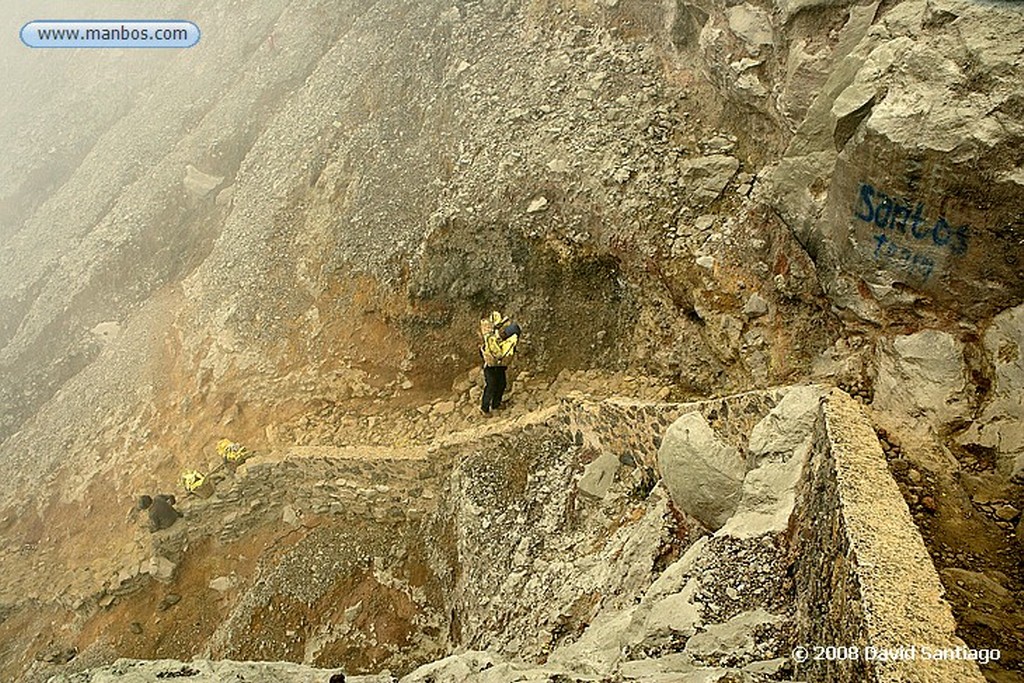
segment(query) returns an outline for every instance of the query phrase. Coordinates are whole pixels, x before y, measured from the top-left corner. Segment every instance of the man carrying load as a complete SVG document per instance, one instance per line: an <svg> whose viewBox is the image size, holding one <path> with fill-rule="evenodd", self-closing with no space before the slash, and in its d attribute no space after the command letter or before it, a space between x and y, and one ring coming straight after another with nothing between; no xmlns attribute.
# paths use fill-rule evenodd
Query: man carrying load
<svg viewBox="0 0 1024 683"><path fill-rule="evenodd" d="M492 410L500 408L503 395L507 385L507 367L513 356L521 331L519 325L502 316L500 312L494 311L488 317L481 320L482 345L480 351L484 364L485 389L482 396L481 411L485 416L489 416Z"/></svg>
<svg viewBox="0 0 1024 683"><path fill-rule="evenodd" d="M241 444L226 439L222 439L218 441L216 448L218 454L221 458L223 466L230 472L233 473L238 465L242 464L250 455L249 451Z"/></svg>
<svg viewBox="0 0 1024 683"><path fill-rule="evenodd" d="M215 488L213 483L208 477L197 470L186 470L182 475L182 483L183 487L188 494L198 496L202 498L209 498L214 492Z"/></svg>

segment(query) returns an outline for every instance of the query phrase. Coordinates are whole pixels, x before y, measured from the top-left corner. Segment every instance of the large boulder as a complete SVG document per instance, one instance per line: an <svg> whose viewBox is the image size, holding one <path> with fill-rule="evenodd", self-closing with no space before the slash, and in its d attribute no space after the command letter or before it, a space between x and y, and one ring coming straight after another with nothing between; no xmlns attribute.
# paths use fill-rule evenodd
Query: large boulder
<svg viewBox="0 0 1024 683"><path fill-rule="evenodd" d="M1024 135L1020 106L1024 99L1024 65L1019 58L1019 47L1024 41L1024 16L1013 3L979 3L968 0L908 0L894 4L872 2L851 8L828 78L805 115L785 155L771 175L775 206L815 259L825 291L837 307L863 319L881 322L897 317L911 320L927 307L951 309L974 320L984 318L1024 298L1024 246L1015 237L1021 224L1019 208L1024 201L1024 173L1017 153Z"/></svg>
<svg viewBox="0 0 1024 683"><path fill-rule="evenodd" d="M937 427L965 419L970 415L963 349L962 345L949 334L938 330L925 330L914 334L881 341L877 349L877 374L873 406L914 418L924 418Z"/></svg>
<svg viewBox="0 0 1024 683"><path fill-rule="evenodd" d="M680 417L667 429L658 452L658 466L673 503L680 509L712 530L718 530L734 512L739 501L746 469L745 460L737 449L722 441L699 412L691 412Z"/></svg>

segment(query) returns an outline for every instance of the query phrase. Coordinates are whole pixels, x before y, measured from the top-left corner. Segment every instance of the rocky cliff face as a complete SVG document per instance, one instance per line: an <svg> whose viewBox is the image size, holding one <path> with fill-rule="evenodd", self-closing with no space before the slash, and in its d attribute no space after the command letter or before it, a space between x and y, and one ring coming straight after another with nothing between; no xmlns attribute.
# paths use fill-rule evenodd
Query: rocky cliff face
<svg viewBox="0 0 1024 683"><path fill-rule="evenodd" d="M0 108L0 239L0 460L6 467L0 516L5 569L0 580L1 629L31 657L57 645L23 635L37 622L61 620L102 660L122 651L102 612L162 572L160 545L124 526L124 513L139 493L171 489L183 467L207 467L217 438L230 436L265 454L366 444L420 454L476 426L475 320L492 306L513 312L525 329L513 418L552 405L569 390L662 399L726 394L807 378L843 387L873 406L875 424L908 450L896 474L950 570L990 571L1003 590L1020 590L1019 577L997 556L1018 533L1024 463L1021 277L1024 16L1013 2L756 0L583 0L164 2L145 12L191 19L205 32L199 45L188 51L31 51L18 45L0 48L16 96ZM458 642L543 655L544 643L492 642L499 621L529 633L535 612L499 613L480 606L490 593L519 590L498 580L504 570L565 589L549 566L523 569L513 549L447 598L459 614ZM396 491L456 487L466 499L511 487L533 492L507 526L537 505L570 505L560 487L571 473L552 465L527 484L470 458L453 482L407 487L403 468ZM235 571L249 576L271 535L246 544L208 528L221 545L167 548L202 584ZM410 574L389 589L408 598L406 618L436 622L441 599L411 577L429 552L387 560ZM934 484L967 513L981 505L990 545L964 552L942 545L961 531L936 501ZM691 514L689 521L724 522L742 496L735 445L714 443L736 471L725 491L702 479L692 497L715 496L717 515ZM438 521L436 542L457 555L478 550L472 509L459 505ZM376 508L424 512L434 503L343 496L331 500L372 519ZM640 585L590 576L560 635L594 592L635 594ZM66 16L62 2L0 10L9 31L42 15ZM196 622L208 638L221 619L242 624L251 614L223 591L223 610ZM171 638L154 637L136 650L139 656L178 656ZM584 489L602 491L610 464L589 469ZM365 620L345 646L364 649L373 637ZM108 6L77 3L78 16L109 16ZM448 643L436 632L422 650L440 654ZM258 606L264 619L281 607L268 594ZM594 528L557 529L581 543ZM244 644L211 654L258 656ZM282 645L274 657L314 660ZM236 512L214 505L205 524ZM518 531L532 544L552 530ZM310 492L292 511L317 508ZM21 655L11 655L9 671L24 671ZM754 426L733 413L733 431Z"/></svg>
<svg viewBox="0 0 1024 683"><path fill-rule="evenodd" d="M1019 152L1023 132L1018 115L1020 48L1024 27L1018 8L1006 3L982 6L965 2L905 2L893 7L857 7L850 15L871 12L873 20L848 27L844 53L800 125L775 174L779 209L817 256L818 267L828 271L829 293L840 306L872 322L902 321L938 307L976 322L1019 302L1022 179Z"/></svg>

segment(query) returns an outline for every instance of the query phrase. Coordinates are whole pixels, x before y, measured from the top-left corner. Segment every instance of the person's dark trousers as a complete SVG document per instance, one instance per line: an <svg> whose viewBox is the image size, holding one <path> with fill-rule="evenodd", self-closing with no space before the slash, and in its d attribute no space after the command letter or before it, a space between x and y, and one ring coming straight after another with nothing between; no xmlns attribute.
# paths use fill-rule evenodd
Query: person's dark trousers
<svg viewBox="0 0 1024 683"><path fill-rule="evenodd" d="M502 397L506 387L506 367L502 366L494 366L488 367L484 367L485 386L482 397L481 410L486 413L493 409L497 409L501 403Z"/></svg>

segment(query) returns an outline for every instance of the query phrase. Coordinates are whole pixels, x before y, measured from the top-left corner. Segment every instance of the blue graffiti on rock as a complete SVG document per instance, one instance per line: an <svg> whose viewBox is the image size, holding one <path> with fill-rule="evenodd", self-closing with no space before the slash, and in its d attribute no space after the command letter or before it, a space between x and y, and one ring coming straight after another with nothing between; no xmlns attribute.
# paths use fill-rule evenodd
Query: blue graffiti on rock
<svg viewBox="0 0 1024 683"><path fill-rule="evenodd" d="M855 217L879 230L873 237L873 257L877 260L888 262L912 272L926 280L934 273L935 260L920 248L925 247L934 252L935 247L946 249L952 254L957 256L965 254L969 248L971 233L968 225L953 226L941 215L932 220L924 203L891 196L866 183L862 183L854 213Z"/></svg>

